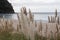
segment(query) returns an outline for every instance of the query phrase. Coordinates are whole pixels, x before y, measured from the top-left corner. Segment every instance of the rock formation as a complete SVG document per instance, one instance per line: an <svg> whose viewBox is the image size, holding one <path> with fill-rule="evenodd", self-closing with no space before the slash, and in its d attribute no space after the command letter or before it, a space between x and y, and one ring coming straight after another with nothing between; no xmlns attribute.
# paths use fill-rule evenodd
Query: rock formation
<svg viewBox="0 0 60 40"><path fill-rule="evenodd" d="M0 0L0 13L14 13L13 7L12 7L11 3L10 3L6 0Z"/></svg>

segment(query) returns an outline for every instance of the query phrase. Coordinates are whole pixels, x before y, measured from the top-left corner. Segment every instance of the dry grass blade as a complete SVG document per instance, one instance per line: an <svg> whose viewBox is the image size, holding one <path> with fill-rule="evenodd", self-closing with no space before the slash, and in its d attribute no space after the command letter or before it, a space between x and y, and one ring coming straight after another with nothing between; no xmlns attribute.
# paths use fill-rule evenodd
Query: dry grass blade
<svg viewBox="0 0 60 40"><path fill-rule="evenodd" d="M40 29L42 32L42 21L40 21Z"/></svg>
<svg viewBox="0 0 60 40"><path fill-rule="evenodd" d="M57 22L59 25L59 18L58 16Z"/></svg>
<svg viewBox="0 0 60 40"><path fill-rule="evenodd" d="M52 19L53 20L51 15L51 24L52 23L53 23Z"/></svg>
<svg viewBox="0 0 60 40"><path fill-rule="evenodd" d="M48 21L50 24L50 17L48 15Z"/></svg>
<svg viewBox="0 0 60 40"><path fill-rule="evenodd" d="M47 37L48 25L46 23L46 35L45 33L46 37L46 40L47 40L48 37Z"/></svg>
<svg viewBox="0 0 60 40"><path fill-rule="evenodd" d="M21 30L21 24L20 20L21 22L19 14L17 14L18 19L19 23L18 25L20 28Z"/></svg>
<svg viewBox="0 0 60 40"><path fill-rule="evenodd" d="M34 22L33 21L33 17L31 13L31 10L29 8L29 13L30 21Z"/></svg>
<svg viewBox="0 0 60 40"><path fill-rule="evenodd" d="M58 24L56 24L56 28L57 32L56 33L60 32L59 31L58 26Z"/></svg>
<svg viewBox="0 0 60 40"><path fill-rule="evenodd" d="M57 16L57 8L55 11L55 19Z"/></svg>

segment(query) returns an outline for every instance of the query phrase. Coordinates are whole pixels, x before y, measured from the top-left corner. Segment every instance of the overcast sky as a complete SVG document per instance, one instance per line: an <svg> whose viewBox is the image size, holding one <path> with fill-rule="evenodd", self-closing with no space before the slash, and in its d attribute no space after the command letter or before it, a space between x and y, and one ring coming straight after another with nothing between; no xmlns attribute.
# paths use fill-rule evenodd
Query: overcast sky
<svg viewBox="0 0 60 40"><path fill-rule="evenodd" d="M13 7L15 11L16 12L20 12L21 7L25 7L24 6L28 9L27 10L30 8L32 12L54 12L56 8L57 9L59 13L60 11L60 0L8 0L13 6Z"/></svg>

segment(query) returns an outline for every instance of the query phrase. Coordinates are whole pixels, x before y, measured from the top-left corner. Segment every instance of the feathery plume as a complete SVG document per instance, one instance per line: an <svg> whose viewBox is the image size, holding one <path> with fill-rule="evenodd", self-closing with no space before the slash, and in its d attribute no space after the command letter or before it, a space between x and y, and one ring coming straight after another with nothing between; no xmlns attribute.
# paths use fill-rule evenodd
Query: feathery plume
<svg viewBox="0 0 60 40"><path fill-rule="evenodd" d="M31 10L29 8L29 13L30 21L34 22L33 21L33 17L31 13Z"/></svg>
<svg viewBox="0 0 60 40"><path fill-rule="evenodd" d="M18 27L19 26L21 29L21 24L19 14L17 14L19 23Z"/></svg>
<svg viewBox="0 0 60 40"><path fill-rule="evenodd" d="M46 40L47 40L47 36L48 26L46 23L46 35L45 33L46 37Z"/></svg>
<svg viewBox="0 0 60 40"><path fill-rule="evenodd" d="M57 8L55 11L55 19L57 16Z"/></svg>
<svg viewBox="0 0 60 40"><path fill-rule="evenodd" d="M48 15L48 21L50 24L50 17Z"/></svg>
<svg viewBox="0 0 60 40"><path fill-rule="evenodd" d="M53 23L52 20L53 20L51 15L51 23Z"/></svg>
<svg viewBox="0 0 60 40"><path fill-rule="evenodd" d="M57 23L59 24L59 16L57 19Z"/></svg>
<svg viewBox="0 0 60 40"><path fill-rule="evenodd" d="M42 31L42 21L40 21L40 26L39 30Z"/></svg>
<svg viewBox="0 0 60 40"><path fill-rule="evenodd" d="M46 34L47 32L48 27L46 23Z"/></svg>
<svg viewBox="0 0 60 40"><path fill-rule="evenodd" d="M27 12L25 6L24 8L23 6L21 12L22 10L23 14L27 15Z"/></svg>
<svg viewBox="0 0 60 40"><path fill-rule="evenodd" d="M35 20L35 27L37 27L37 24Z"/></svg>
<svg viewBox="0 0 60 40"><path fill-rule="evenodd" d="M60 32L59 31L58 26L58 24L56 24L56 28L57 32L56 33Z"/></svg>

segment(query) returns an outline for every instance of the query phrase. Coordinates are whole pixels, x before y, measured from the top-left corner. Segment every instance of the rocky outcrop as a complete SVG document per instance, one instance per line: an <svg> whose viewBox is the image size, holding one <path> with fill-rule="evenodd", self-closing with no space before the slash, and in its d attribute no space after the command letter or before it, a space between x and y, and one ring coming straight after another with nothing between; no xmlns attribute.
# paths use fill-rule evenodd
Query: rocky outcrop
<svg viewBox="0 0 60 40"><path fill-rule="evenodd" d="M11 3L10 3L6 0L0 0L0 13L14 13L13 7L12 7Z"/></svg>

